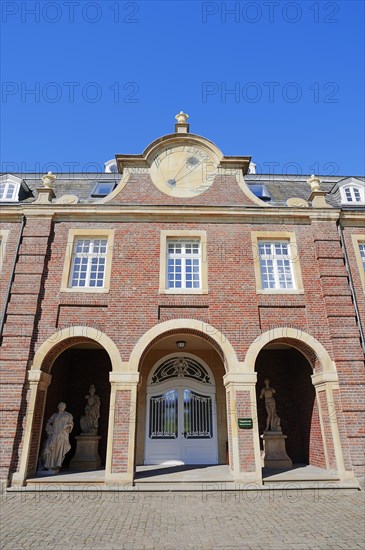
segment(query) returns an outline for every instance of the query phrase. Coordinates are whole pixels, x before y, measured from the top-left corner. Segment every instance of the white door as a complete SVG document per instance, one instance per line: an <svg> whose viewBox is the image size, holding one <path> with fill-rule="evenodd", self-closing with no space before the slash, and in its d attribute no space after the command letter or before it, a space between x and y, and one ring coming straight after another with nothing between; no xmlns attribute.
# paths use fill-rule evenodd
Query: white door
<svg viewBox="0 0 365 550"><path fill-rule="evenodd" d="M208 367L194 357L186 354L179 354L166 358L153 369L148 386L147 397L147 415L145 450L145 464L165 464L169 463L192 464L217 464L218 460L217 447L217 435L214 379L208 371Z"/></svg>

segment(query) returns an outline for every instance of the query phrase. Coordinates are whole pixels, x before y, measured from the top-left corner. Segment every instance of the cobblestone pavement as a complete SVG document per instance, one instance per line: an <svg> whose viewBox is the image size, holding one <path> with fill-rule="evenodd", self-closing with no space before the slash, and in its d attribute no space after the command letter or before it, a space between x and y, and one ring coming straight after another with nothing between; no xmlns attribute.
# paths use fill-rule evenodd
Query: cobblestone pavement
<svg viewBox="0 0 365 550"><path fill-rule="evenodd" d="M1 510L1 549L43 549L50 548L66 550L77 549L193 549L268 549L272 550L301 549L364 549L364 492L332 490L298 490L191 493L124 492L68 492L8 493L2 495Z"/></svg>

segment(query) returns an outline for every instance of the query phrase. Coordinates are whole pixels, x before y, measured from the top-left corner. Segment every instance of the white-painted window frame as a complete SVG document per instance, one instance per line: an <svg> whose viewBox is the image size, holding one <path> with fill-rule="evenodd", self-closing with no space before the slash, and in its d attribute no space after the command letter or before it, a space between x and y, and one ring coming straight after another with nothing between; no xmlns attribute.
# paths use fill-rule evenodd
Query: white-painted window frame
<svg viewBox="0 0 365 550"><path fill-rule="evenodd" d="M344 185L340 188L341 200L342 204L360 205L365 203L365 190L362 186L353 184Z"/></svg>
<svg viewBox="0 0 365 550"><path fill-rule="evenodd" d="M258 240L258 246L260 265L260 270L262 286L262 290L293 290L296 288L295 283L295 276L293 268L290 241L286 240ZM269 248L269 252L263 252L262 247ZM280 253L276 248L280 245ZM284 254L284 245L286 248L286 254Z"/></svg>
<svg viewBox="0 0 365 550"><path fill-rule="evenodd" d="M8 181L4 181L0 182L0 201L3 202L17 202L18 200L19 194L20 184L14 182L10 180L6 180ZM9 195L9 191L11 188L10 196L7 195Z"/></svg>
<svg viewBox="0 0 365 550"><path fill-rule="evenodd" d="M72 288L87 289L100 289L104 287L105 282L108 247L108 239L104 237L85 237L76 238L74 244L72 261L70 273L69 286ZM86 277L80 277L83 272ZM98 277L100 273L103 277ZM84 280L84 285L80 284Z"/></svg>
<svg viewBox="0 0 365 550"><path fill-rule="evenodd" d="M167 289L172 290L198 290L202 288L202 260L201 241L198 237L189 239L171 237L166 239L166 279ZM171 246L180 247L181 252L171 251ZM178 286L179 279L178 277L179 273L181 276L180 282L182 286ZM170 269L174 261L175 269ZM180 266L180 272L176 269ZM191 286L189 286L190 280L191 275ZM197 279L193 276L197 275ZM196 265L198 269L196 271ZM176 275L173 277L170 275Z"/></svg>

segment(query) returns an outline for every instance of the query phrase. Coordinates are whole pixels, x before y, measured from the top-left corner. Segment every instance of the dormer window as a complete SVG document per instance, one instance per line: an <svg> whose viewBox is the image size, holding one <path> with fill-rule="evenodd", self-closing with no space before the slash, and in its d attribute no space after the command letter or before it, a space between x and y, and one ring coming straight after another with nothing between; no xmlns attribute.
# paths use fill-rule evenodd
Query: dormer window
<svg viewBox="0 0 365 550"><path fill-rule="evenodd" d="M118 169L117 164L115 159L111 159L104 163L106 173L118 173Z"/></svg>
<svg viewBox="0 0 365 550"><path fill-rule="evenodd" d="M343 204L363 204L365 200L364 188L357 185L348 185L340 188L341 195L341 199Z"/></svg>
<svg viewBox="0 0 365 550"><path fill-rule="evenodd" d="M12 175L7 174L0 177L0 202L17 202L19 199L19 193L22 182L22 179Z"/></svg>
<svg viewBox="0 0 365 550"><path fill-rule="evenodd" d="M8 182L10 183L4 183L0 184L0 196L1 200L9 201L13 201L17 199L16 194L17 189L15 184Z"/></svg>
<svg viewBox="0 0 365 550"><path fill-rule="evenodd" d="M267 202L271 200L271 197L265 185L249 184L248 187L253 194L260 199Z"/></svg>
<svg viewBox="0 0 365 550"><path fill-rule="evenodd" d="M101 182L97 182L91 194L92 197L104 197L111 193L114 189L116 186L116 182L114 181L99 181Z"/></svg>

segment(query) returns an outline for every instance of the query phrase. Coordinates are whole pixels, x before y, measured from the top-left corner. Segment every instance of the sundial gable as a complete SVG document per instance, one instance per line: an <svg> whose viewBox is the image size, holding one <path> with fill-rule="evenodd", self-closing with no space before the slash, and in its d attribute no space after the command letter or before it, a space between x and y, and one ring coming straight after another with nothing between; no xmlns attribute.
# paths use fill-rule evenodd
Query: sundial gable
<svg viewBox="0 0 365 550"><path fill-rule="evenodd" d="M250 157L242 156L225 156L213 142L201 136L195 134L175 132L156 139L139 155L116 154L116 161L121 178L119 183L112 193L98 202L112 204L195 205L250 205L268 206L254 195L245 184L244 176L248 171Z"/></svg>

